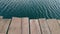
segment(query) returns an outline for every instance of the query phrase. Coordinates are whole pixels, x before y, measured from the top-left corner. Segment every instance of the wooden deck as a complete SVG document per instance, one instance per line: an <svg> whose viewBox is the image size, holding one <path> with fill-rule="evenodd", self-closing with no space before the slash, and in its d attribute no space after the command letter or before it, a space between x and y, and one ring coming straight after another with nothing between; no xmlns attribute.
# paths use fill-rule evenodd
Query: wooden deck
<svg viewBox="0 0 60 34"><path fill-rule="evenodd" d="M60 34L60 20L54 19L30 19L27 17L20 18L16 17L14 17L11 19L3 19L2 15L0 18L0 34Z"/></svg>

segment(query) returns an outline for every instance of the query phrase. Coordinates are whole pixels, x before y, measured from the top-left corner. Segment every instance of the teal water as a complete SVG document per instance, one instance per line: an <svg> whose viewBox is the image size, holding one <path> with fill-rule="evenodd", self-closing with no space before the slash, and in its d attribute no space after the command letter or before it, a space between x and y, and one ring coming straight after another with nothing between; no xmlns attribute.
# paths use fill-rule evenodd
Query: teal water
<svg viewBox="0 0 60 34"><path fill-rule="evenodd" d="M7 18L18 17L23 17L36 18L55 18L60 19L60 0L0 0L0 15L3 16L5 17L3 18Z"/></svg>

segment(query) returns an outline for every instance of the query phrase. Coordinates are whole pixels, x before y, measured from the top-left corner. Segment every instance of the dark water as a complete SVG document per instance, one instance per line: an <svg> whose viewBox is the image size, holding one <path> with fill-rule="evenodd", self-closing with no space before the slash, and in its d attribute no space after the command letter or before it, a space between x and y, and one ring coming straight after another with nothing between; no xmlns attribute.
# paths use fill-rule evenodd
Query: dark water
<svg viewBox="0 0 60 34"><path fill-rule="evenodd" d="M0 0L0 15L4 16L4 18L10 18L15 16L16 17L23 17L36 18L55 18L60 19L60 0Z"/></svg>

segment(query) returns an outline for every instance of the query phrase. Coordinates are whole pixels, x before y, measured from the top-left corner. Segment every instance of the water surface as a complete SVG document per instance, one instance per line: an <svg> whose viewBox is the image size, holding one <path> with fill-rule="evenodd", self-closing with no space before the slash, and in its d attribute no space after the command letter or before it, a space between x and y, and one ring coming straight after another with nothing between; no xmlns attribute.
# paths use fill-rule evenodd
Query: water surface
<svg viewBox="0 0 60 34"><path fill-rule="evenodd" d="M15 16L16 17L23 17L36 18L55 18L60 19L60 0L0 0L0 15L3 16L5 17L3 18L10 18Z"/></svg>

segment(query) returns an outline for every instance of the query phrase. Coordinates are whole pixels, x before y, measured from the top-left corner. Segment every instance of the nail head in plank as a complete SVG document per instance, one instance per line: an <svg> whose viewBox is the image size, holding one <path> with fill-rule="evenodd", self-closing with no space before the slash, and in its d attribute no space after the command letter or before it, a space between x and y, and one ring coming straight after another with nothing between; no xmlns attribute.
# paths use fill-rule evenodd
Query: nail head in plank
<svg viewBox="0 0 60 34"><path fill-rule="evenodd" d="M40 27L41 25L42 34L50 34L49 28L46 22L46 19L39 19Z"/></svg>
<svg viewBox="0 0 60 34"><path fill-rule="evenodd" d="M49 26L51 33L52 34L60 34L60 29L56 19L48 19L47 22Z"/></svg>
<svg viewBox="0 0 60 34"><path fill-rule="evenodd" d="M14 17L13 16L12 21L9 28L8 34L21 34L21 18Z"/></svg>
<svg viewBox="0 0 60 34"><path fill-rule="evenodd" d="M0 23L0 34L6 34L8 27L10 23L11 19L2 19Z"/></svg>
<svg viewBox="0 0 60 34"><path fill-rule="evenodd" d="M29 18L25 17L26 18L22 18L22 34L29 34Z"/></svg>
<svg viewBox="0 0 60 34"><path fill-rule="evenodd" d="M38 19L31 19L30 22L30 30L31 34L41 34L40 25L39 27Z"/></svg>

